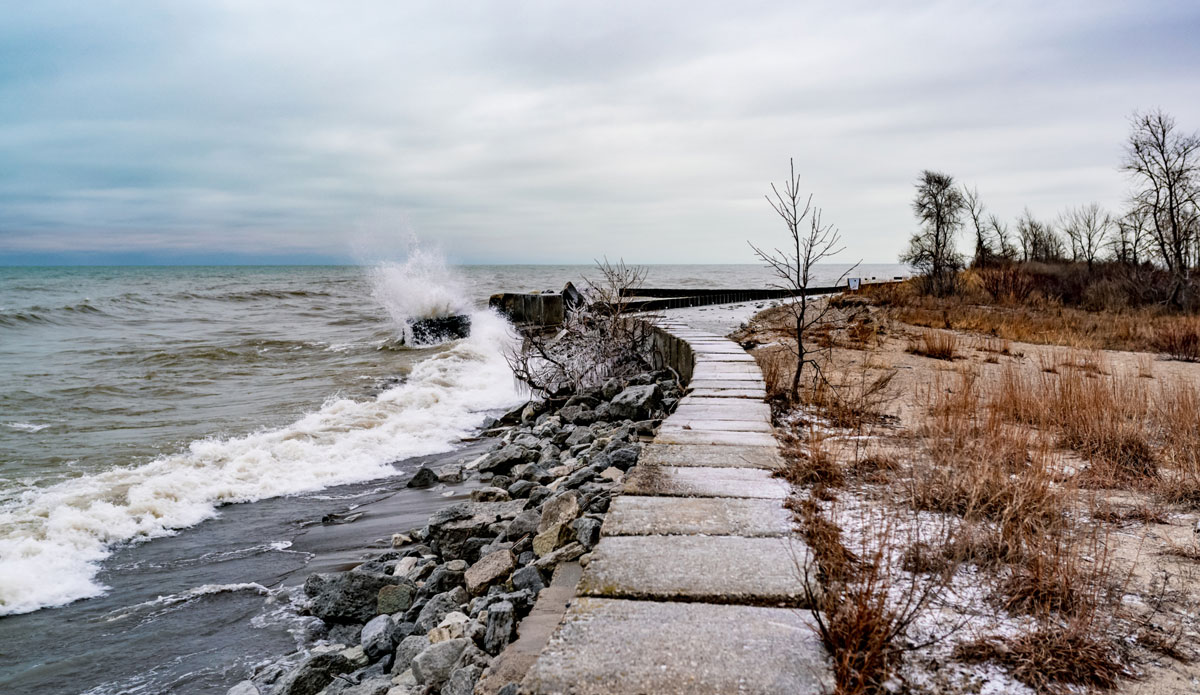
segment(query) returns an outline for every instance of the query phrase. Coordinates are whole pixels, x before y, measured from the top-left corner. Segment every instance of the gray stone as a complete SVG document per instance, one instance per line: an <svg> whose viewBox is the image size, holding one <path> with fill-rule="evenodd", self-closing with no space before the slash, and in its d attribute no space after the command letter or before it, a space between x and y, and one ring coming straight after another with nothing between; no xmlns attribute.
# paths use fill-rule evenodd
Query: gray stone
<svg viewBox="0 0 1200 695"><path fill-rule="evenodd" d="M575 539L586 549L590 549L595 546L599 540L601 528L601 522L595 519L586 517L574 520L571 525L575 532Z"/></svg>
<svg viewBox="0 0 1200 695"><path fill-rule="evenodd" d="M365 624L361 632L360 642L367 656L374 659L392 651L395 646L394 640L396 624L391 615L378 615Z"/></svg>
<svg viewBox="0 0 1200 695"><path fill-rule="evenodd" d="M514 568L516 560L511 551L506 549L493 552L483 557L466 571L464 577L468 594L477 595L485 590L494 583L508 576Z"/></svg>
<svg viewBox="0 0 1200 695"><path fill-rule="evenodd" d="M510 498L517 499L527 497L530 493L538 484L531 480L518 480L507 488L507 492Z"/></svg>
<svg viewBox="0 0 1200 695"><path fill-rule="evenodd" d="M529 509L524 511L509 523L505 535L506 539L513 540L536 533L541 519L541 513L536 509Z"/></svg>
<svg viewBox="0 0 1200 695"><path fill-rule="evenodd" d="M806 612L783 608L576 598L554 635L522 683L522 692L586 695L627 695L653 693L660 695L714 695L728 693L812 693L833 692L834 684L828 660Z"/></svg>
<svg viewBox="0 0 1200 695"><path fill-rule="evenodd" d="M622 419L637 420L650 416L652 412L660 406L662 398L662 393L659 387L653 384L638 386L631 386L625 389L611 400L609 410L610 416L616 419Z"/></svg>
<svg viewBox="0 0 1200 695"><path fill-rule="evenodd" d="M471 665L454 669L441 691L441 695L473 695L475 685L483 670L477 666Z"/></svg>
<svg viewBox="0 0 1200 695"><path fill-rule="evenodd" d="M436 686L446 681L470 640L459 638L432 644L413 658L411 667L418 682L422 684Z"/></svg>
<svg viewBox="0 0 1200 695"><path fill-rule="evenodd" d="M577 542L572 542L539 559L535 562L534 566L540 569L548 570L561 563L576 560L584 554L585 550L582 545Z"/></svg>
<svg viewBox="0 0 1200 695"><path fill-rule="evenodd" d="M427 488L431 487L439 482L438 475L432 470L426 467L422 466L407 483L407 487L412 488Z"/></svg>
<svg viewBox="0 0 1200 695"><path fill-rule="evenodd" d="M406 610L411 606L415 590L414 584L406 582L398 584L381 587L377 593L376 612L380 614L389 614L396 613Z"/></svg>
<svg viewBox="0 0 1200 695"><path fill-rule="evenodd" d="M470 497L472 501L481 502L498 502L507 501L511 499L507 491L498 487L491 486L478 488L472 491Z"/></svg>
<svg viewBox="0 0 1200 695"><path fill-rule="evenodd" d="M437 476L440 482L447 483L457 483L462 481L464 477L464 468L462 464L454 463L439 466L436 470Z"/></svg>
<svg viewBox="0 0 1200 695"><path fill-rule="evenodd" d="M227 691L227 695L260 695L260 691L256 685L250 680L245 680L236 684Z"/></svg>
<svg viewBox="0 0 1200 695"><path fill-rule="evenodd" d="M452 590L437 594L431 598L421 610L416 621L417 630L421 632L427 632L435 627L451 612L458 611L463 604L467 602L468 597L463 587L457 587Z"/></svg>
<svg viewBox="0 0 1200 695"><path fill-rule="evenodd" d="M344 623L364 623L378 613L378 594L383 587L410 584L406 578L392 576L380 573L351 570L352 571L311 575L305 580L304 591L310 600L310 610L313 615L327 622Z"/></svg>
<svg viewBox="0 0 1200 695"><path fill-rule="evenodd" d="M483 644L486 651L493 655L497 654L510 642L515 625L516 618L514 605L507 601L502 601L489 606L488 613L487 628Z"/></svg>
<svg viewBox="0 0 1200 695"><path fill-rule="evenodd" d="M315 695L327 686L338 675L351 672L355 669L354 663L340 654L331 652L311 656L295 669L286 674L275 686L273 690L274 695Z"/></svg>
<svg viewBox="0 0 1200 695"><path fill-rule="evenodd" d="M373 678L368 678L357 684L344 689L340 695L387 695L392 687L391 679L387 677L375 677Z"/></svg>
<svg viewBox="0 0 1200 695"><path fill-rule="evenodd" d="M523 447L513 445L509 445L488 455L478 466L479 472L507 473L513 466L530 460L531 452Z"/></svg>
<svg viewBox="0 0 1200 695"><path fill-rule="evenodd" d="M404 638L397 647L391 673L398 674L410 668L413 659L420 653L429 647L431 643L427 636L422 635L412 635Z"/></svg>
<svg viewBox="0 0 1200 695"><path fill-rule="evenodd" d="M520 569L513 573L511 579L514 590L519 591L524 590L528 590L535 594L539 593L546 586L539 570L536 567L528 566Z"/></svg>
<svg viewBox="0 0 1200 695"><path fill-rule="evenodd" d="M541 533L554 525L568 523L579 516L580 510L577 492L567 491L547 501L543 507L537 530Z"/></svg>
<svg viewBox="0 0 1200 695"><path fill-rule="evenodd" d="M637 447L631 446L623 446L613 450L608 454L610 463L615 467L625 471L632 467L639 461L640 451Z"/></svg>
<svg viewBox="0 0 1200 695"><path fill-rule="evenodd" d="M554 524L537 534L533 539L532 547L535 554L539 557L544 557L574 538L574 534L568 521Z"/></svg>

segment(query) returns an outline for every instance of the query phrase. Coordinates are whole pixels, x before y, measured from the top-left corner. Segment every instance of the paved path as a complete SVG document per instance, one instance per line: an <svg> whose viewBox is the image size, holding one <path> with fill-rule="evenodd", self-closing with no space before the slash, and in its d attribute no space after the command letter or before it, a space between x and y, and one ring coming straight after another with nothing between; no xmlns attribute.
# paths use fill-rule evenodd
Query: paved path
<svg viewBox="0 0 1200 695"><path fill-rule="evenodd" d="M791 533L790 514L780 506L789 489L770 472L782 464L773 436L761 373L750 355L728 339L674 322L659 326L689 343L696 356L690 389L626 478L624 493L613 500L596 547L577 586L575 599L521 685L524 692L589 694L694 693L786 693L794 695L832 691L832 680L825 654L810 626L811 618L801 590L800 570L807 558L807 548Z"/></svg>

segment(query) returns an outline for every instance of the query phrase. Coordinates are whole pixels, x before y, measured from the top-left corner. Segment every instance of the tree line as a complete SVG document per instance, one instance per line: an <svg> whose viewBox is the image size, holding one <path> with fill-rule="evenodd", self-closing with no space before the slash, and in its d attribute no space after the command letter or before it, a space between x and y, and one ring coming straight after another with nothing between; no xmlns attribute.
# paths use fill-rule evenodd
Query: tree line
<svg viewBox="0 0 1200 695"><path fill-rule="evenodd" d="M950 174L926 170L920 174L912 207L920 227L899 259L918 270L923 291L942 297L959 290L959 273L967 264L982 269L1028 263L1085 265L1089 273L1101 264L1130 270L1155 269L1155 281L1168 283L1162 290L1162 302L1177 308L1195 308L1198 299L1194 284L1194 273L1200 260L1200 134L1181 132L1173 118L1161 110L1134 114L1120 169L1130 176L1131 190L1125 209L1114 214L1094 202L1065 210L1054 220L1039 220L1026 208L1011 226L987 210L977 189L957 184ZM966 229L974 245L970 257L958 251L957 239Z"/></svg>

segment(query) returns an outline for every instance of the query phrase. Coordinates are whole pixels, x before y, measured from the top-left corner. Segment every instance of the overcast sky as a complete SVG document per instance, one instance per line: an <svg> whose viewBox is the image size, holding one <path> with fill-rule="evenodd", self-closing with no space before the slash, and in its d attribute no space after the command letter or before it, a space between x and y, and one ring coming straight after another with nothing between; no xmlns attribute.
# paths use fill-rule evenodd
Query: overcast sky
<svg viewBox="0 0 1200 695"><path fill-rule="evenodd" d="M50 2L7 3L0 25L0 263L109 262L352 262L398 255L412 235L465 263L585 262L602 255L640 263L753 263L746 241L771 246L785 231L761 196L795 157L805 187L844 234L846 261L893 262L915 226L909 206L918 171L937 168L978 187L990 209L1011 220L1025 207L1048 219L1065 207L1094 201L1117 209L1128 185L1118 168L1131 111L1161 106L1188 131L1200 128L1200 2L820 2L295 2Z"/></svg>

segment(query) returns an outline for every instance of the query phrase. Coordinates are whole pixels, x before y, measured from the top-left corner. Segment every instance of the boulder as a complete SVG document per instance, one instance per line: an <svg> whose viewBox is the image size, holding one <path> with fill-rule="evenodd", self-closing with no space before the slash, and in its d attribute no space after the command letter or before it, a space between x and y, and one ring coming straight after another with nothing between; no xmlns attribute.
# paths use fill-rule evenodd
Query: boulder
<svg viewBox="0 0 1200 695"><path fill-rule="evenodd" d="M407 610L411 606L415 590L414 585L410 582L384 586L379 589L376 600L376 614L392 614Z"/></svg>
<svg viewBox="0 0 1200 695"><path fill-rule="evenodd" d="M236 684L227 691L227 695L261 695L260 691L256 685L250 680L245 680Z"/></svg>
<svg viewBox="0 0 1200 695"><path fill-rule="evenodd" d="M511 499L510 495L506 490L499 487L490 486L475 489L471 493L470 497L472 501L481 502L498 502L507 501Z"/></svg>
<svg viewBox="0 0 1200 695"><path fill-rule="evenodd" d="M465 591L460 587L456 587L455 589L435 595L422 608L415 622L419 632L426 633L438 625L449 613L459 610L462 605L467 602L468 597Z"/></svg>
<svg viewBox="0 0 1200 695"><path fill-rule="evenodd" d="M309 657L296 668L285 675L275 686L273 691L274 695L315 695L332 682L335 676L353 671L355 664L341 654L330 652Z"/></svg>
<svg viewBox="0 0 1200 695"><path fill-rule="evenodd" d="M483 557L466 571L464 577L468 594L477 595L486 590L490 585L507 577L514 569L516 560L511 551L503 549L491 553Z"/></svg>
<svg viewBox="0 0 1200 695"><path fill-rule="evenodd" d="M575 560L582 556L585 551L582 545L577 542L572 542L537 560L533 565L539 569L543 569L548 570L563 562L567 562Z"/></svg>
<svg viewBox="0 0 1200 695"><path fill-rule="evenodd" d="M610 463L615 467L623 471L626 471L637 463L640 455L640 450L634 446L624 446L614 449L607 454Z"/></svg>
<svg viewBox="0 0 1200 695"><path fill-rule="evenodd" d="M447 680L468 643L468 639L460 638L432 644L411 660L413 673L419 683L429 686L439 686Z"/></svg>
<svg viewBox="0 0 1200 695"><path fill-rule="evenodd" d="M356 685L349 686L340 691L337 695L387 695L393 686L389 677L373 677L365 679ZM331 688L326 691L327 695L332 695Z"/></svg>
<svg viewBox="0 0 1200 695"><path fill-rule="evenodd" d="M518 464L536 460L537 456L523 447L516 445L508 445L499 450L488 455L478 464L478 471L484 472L506 473Z"/></svg>
<svg viewBox="0 0 1200 695"><path fill-rule="evenodd" d="M657 384L647 384L627 387L611 400L609 411L610 416L615 419L639 420L648 417L661 405L662 393Z"/></svg>
<svg viewBox="0 0 1200 695"><path fill-rule="evenodd" d="M441 691L441 695L472 695L476 684L482 672L481 667L471 665L454 668Z"/></svg>
<svg viewBox="0 0 1200 695"><path fill-rule="evenodd" d="M399 674L408 669L416 656L430 646L431 642L423 633L422 635L412 635L403 639L397 647L391 673Z"/></svg>
<svg viewBox="0 0 1200 695"><path fill-rule="evenodd" d="M556 523L536 535L533 539L533 550L536 556L541 557L548 555L561 546L574 539L574 533L569 522L565 523Z"/></svg>
<svg viewBox="0 0 1200 695"><path fill-rule="evenodd" d="M515 609L514 605L508 601L502 601L489 606L488 613L487 628L484 639L484 647L487 652L494 655L498 654L508 644L511 639L516 620Z"/></svg>
<svg viewBox="0 0 1200 695"><path fill-rule="evenodd" d="M434 644L452 639L465 637L467 628L470 623L470 618L464 613L457 611L452 611L439 624L428 633L429 641Z"/></svg>
<svg viewBox="0 0 1200 695"><path fill-rule="evenodd" d="M464 477L463 468L463 464L455 463L441 465L435 470L439 481L443 483L457 483L462 481Z"/></svg>
<svg viewBox="0 0 1200 695"><path fill-rule="evenodd" d="M520 569L513 573L511 578L513 589L517 591L528 590L535 594L539 593L546 586L539 570L536 567L528 566Z"/></svg>
<svg viewBox="0 0 1200 695"><path fill-rule="evenodd" d="M378 596L381 589L388 586L413 585L406 578L373 572L367 572L355 569L347 572L326 573L310 575L305 582L304 591L310 600L309 610L315 616L327 622L342 623L365 623L378 613Z"/></svg>
<svg viewBox="0 0 1200 695"><path fill-rule="evenodd" d="M583 517L572 522L572 526L575 531L575 538L585 549L589 550L595 546L599 541L601 528L601 522L593 518Z"/></svg>
<svg viewBox="0 0 1200 695"><path fill-rule="evenodd" d="M537 533L541 517L541 513L536 509L529 509L524 511L520 514L508 524L505 534L505 538L511 540L516 540L522 537Z"/></svg>
<svg viewBox="0 0 1200 695"><path fill-rule="evenodd" d="M366 655L372 659L376 659L387 653L392 652L395 646L394 639L396 631L396 623L391 616L386 614L377 616L366 623L361 632L360 642Z"/></svg>
<svg viewBox="0 0 1200 695"><path fill-rule="evenodd" d="M413 488L429 488L439 483L439 477L434 471L426 467L422 466L408 482L406 487Z"/></svg>
<svg viewBox="0 0 1200 695"><path fill-rule="evenodd" d="M510 498L517 499L526 497L538 484L530 480L518 480L507 488L507 492Z"/></svg>
<svg viewBox="0 0 1200 695"><path fill-rule="evenodd" d="M577 492L567 491L547 501L543 507L537 530L540 533L557 524L569 523L579 516L580 510Z"/></svg>

